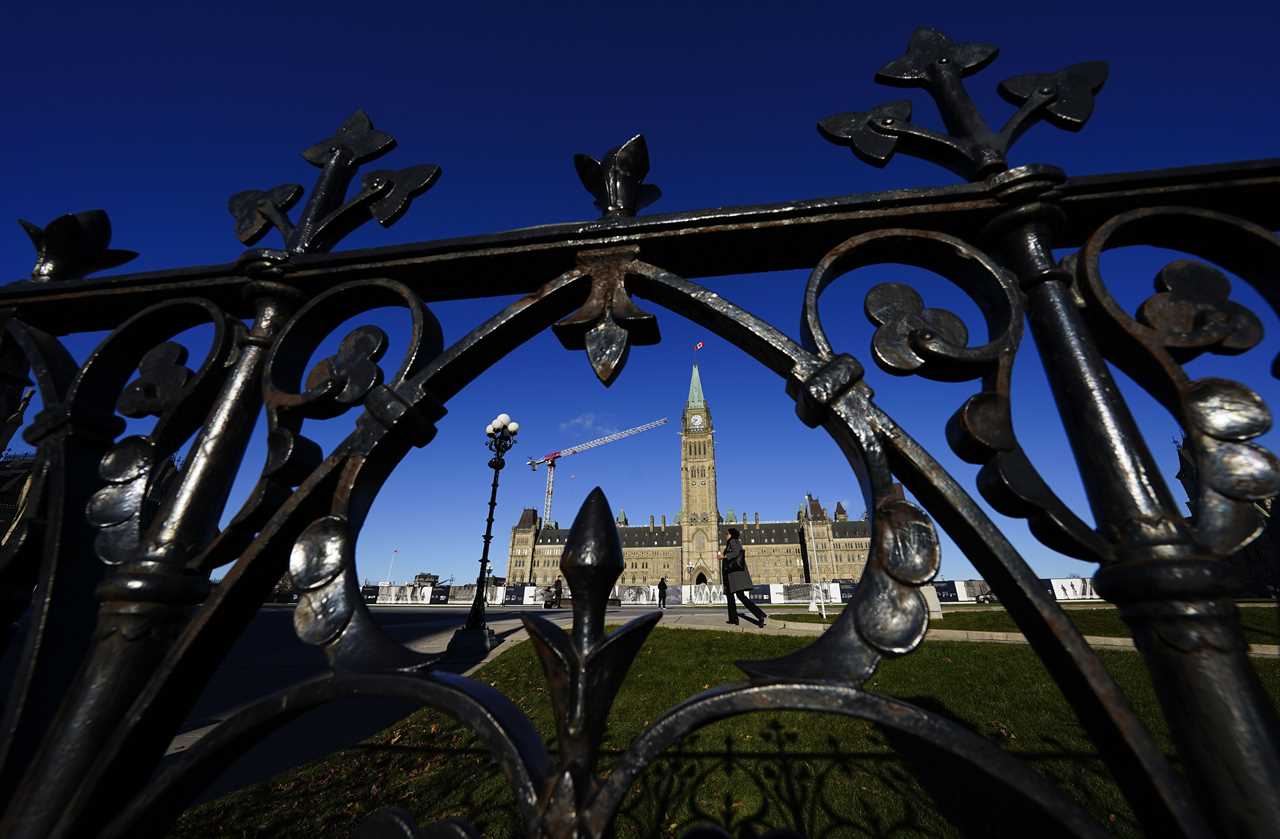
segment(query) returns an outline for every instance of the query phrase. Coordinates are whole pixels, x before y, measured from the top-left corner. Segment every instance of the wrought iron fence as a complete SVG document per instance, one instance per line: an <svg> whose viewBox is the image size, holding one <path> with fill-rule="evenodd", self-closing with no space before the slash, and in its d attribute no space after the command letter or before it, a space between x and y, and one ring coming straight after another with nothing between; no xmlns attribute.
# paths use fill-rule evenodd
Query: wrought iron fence
<svg viewBox="0 0 1280 839"><path fill-rule="evenodd" d="M575 158L603 218L481 237L330 254L342 237L371 218L390 225L440 176L436 165L366 172L349 198L350 181L394 143L361 112L303 155L321 170L296 223L288 215L304 192L298 184L236 193L229 202L239 240L252 246L275 227L285 247L250 250L232 264L85 280L132 257L109 247L110 225L100 210L27 227L39 253L31 278L3 287L3 401L12 408L30 377L44 407L23 432L36 451L25 502L0 554L5 625L26 613L28 625L0 731L1 834L16 837L159 835L216 772L262 734L317 705L354 693L404 697L450 713L475 730L506 772L529 835L608 835L633 780L667 748L711 721L770 708L831 712L874 721L898 736L942 751L1074 836L1105 833L1069 796L1007 752L936 712L862 689L882 657L908 654L923 641L928 615L920 592L939 567L934 520L955 540L1005 604L1092 738L1134 812L1153 836L1271 836L1280 822L1280 725L1248 659L1224 559L1261 531L1255 503L1280 491L1280 463L1251 440L1269 428L1271 416L1255 392L1226 379L1191 379L1180 365L1201 353L1243 353L1262 339L1258 317L1230 299L1229 270L1279 308L1280 160L1072 179L1051 165L1007 167L1006 150L1038 121L1074 131L1088 120L1107 67L1098 61L1000 82L1016 113L994 131L969 99L963 79L990 64L997 49L921 29L877 77L887 85L924 88L939 106L948 134L915 125L905 100L821 120L822 135L875 166L902 152L943 165L966 185L633 218L657 192L645 183L648 150L638 136L598 160ZM670 309L719 334L783 378L803 423L825 428L847 456L871 511L872 549L862 584L835 624L811 644L782 659L740 662L746 683L707 691L664 713L602 778L596 763L610 703L659 615L646 615L605 636L604 603L623 561L607 499L595 490L578 514L560 566L574 596L571 632L530 614L524 620L551 685L559 749L553 754L507 698L386 637L365 609L352 545L380 484L413 447L427 446L450 398L497 360L549 326L569 350L580 349L606 386L622 372L630 345L657 342L657 320L632 298ZM946 427L951 448L981 469L976 489L998 512L1024 519L1047 547L1097 564L1096 589L1120 608L1147 663L1186 773L1176 772L1097 658L980 505L874 401L856 357L833 346L819 317L822 292L847 273L878 262L918 265L953 281L981 307L990 340L971 346L963 323L904 284L880 284L865 294L875 363L894 374L979 383ZM153 775L166 746L226 652L286 570L301 595L295 621L299 637L325 651L332 672L265 698L224 722L173 766ZM1011 368L1027 322L1035 338L1097 525L1092 528L1056 496L1021 448L1011 420ZM1180 515L1108 367L1125 370L1180 422L1199 481L1194 521ZM812 267L803 300L803 344L695 282L697 277ZM1158 292L1131 314L1110 295L1098 262L1106 249L1137 243L1189 253L1160 272ZM306 370L313 349L353 313L398 306L413 320L410 344L390 375L379 366L387 336L371 325L351 331L335 354ZM448 348L426 302L503 294L524 295ZM217 527L257 414L266 406L270 454L250 498L223 530ZM305 434L305 422L361 409L352 434L327 454ZM104 328L112 331L82 365L73 361L58 336ZM362 835L418 835L404 812L383 810L362 826ZM193 364L173 336L201 324L214 334L206 356ZM124 437L120 416L157 418L150 433ZM211 592L209 569L232 568ZM898 479L921 506L891 492ZM173 456L195 437L180 468Z"/></svg>

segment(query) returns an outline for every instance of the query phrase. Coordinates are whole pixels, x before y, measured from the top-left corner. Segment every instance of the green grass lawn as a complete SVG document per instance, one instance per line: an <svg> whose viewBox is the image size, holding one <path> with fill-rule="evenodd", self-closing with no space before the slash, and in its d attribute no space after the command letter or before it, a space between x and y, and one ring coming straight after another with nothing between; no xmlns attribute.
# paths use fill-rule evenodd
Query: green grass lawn
<svg viewBox="0 0 1280 839"><path fill-rule="evenodd" d="M653 764L632 791L616 826L622 836L673 836L701 821L714 821L737 833L740 828L799 827L813 837L821 834L917 836L960 835L943 813L979 820L977 835L996 835L981 820L1008 811L1008 800L992 808L989 788L959 809L950 794L930 795L912 770L891 748L891 735L859 720L790 712L749 715L708 726ZM384 805L403 805L423 823L450 817L469 818L487 837L519 834L515 805L504 780L472 735L440 713L423 710L362 744L185 813L173 837L323 837L348 834L361 817ZM909 656L883 662L867 689L911 701L960 720L1053 778L1117 835L1140 835L1137 824L1074 717L1029 647L931 642ZM657 629L639 656L616 702L605 744L605 765L665 709L709 686L743 680L732 660L778 656L805 643L795 637ZM532 645L522 642L476 674L513 698L549 741L554 732L548 696ZM1171 746L1142 662L1135 653L1102 650L1100 657L1167 752ZM1280 660L1254 660L1272 699L1280 701ZM967 776L963 771L932 790L963 791Z"/></svg>
<svg viewBox="0 0 1280 839"><path fill-rule="evenodd" d="M1009 613L1001 609L983 611L944 611L943 619L933 621L931 626L940 629L970 630L1000 632L1020 632ZM1066 613L1083 635L1131 637L1129 630L1116 609L1110 606L1086 609L1067 609ZM1280 645L1280 610L1273 606L1245 605L1239 608L1245 636L1250 643ZM821 614L806 613L784 614L779 617L787 622L823 622ZM826 622L832 622L838 615L838 611L829 611Z"/></svg>

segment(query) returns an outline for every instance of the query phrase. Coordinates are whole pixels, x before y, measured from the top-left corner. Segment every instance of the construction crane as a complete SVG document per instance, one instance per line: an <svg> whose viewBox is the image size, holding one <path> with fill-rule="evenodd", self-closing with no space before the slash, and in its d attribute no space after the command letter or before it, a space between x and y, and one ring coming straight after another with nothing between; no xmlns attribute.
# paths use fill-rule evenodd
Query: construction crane
<svg viewBox="0 0 1280 839"><path fill-rule="evenodd" d="M528 463L532 470L536 471L537 467L546 464L547 477L542 520L545 527L550 521L556 463L560 458L575 454L632 436L666 424L669 418L665 418L563 449L551 452L536 460L530 459Z"/></svg>

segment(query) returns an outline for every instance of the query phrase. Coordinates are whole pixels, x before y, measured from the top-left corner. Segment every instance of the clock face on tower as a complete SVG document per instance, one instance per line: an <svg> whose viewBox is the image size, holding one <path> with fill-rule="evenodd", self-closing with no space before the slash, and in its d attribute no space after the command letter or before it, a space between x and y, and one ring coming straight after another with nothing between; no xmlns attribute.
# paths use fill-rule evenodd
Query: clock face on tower
<svg viewBox="0 0 1280 839"><path fill-rule="evenodd" d="M702 414L693 414L690 418L690 427L696 429L701 429L704 421Z"/></svg>

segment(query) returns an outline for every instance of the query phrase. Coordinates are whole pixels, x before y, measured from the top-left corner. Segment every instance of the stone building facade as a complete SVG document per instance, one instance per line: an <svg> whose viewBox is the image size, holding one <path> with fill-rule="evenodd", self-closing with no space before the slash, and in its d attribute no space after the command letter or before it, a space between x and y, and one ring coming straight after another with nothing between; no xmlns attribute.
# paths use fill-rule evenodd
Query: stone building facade
<svg viewBox="0 0 1280 839"><path fill-rule="evenodd" d="M866 564L869 541L866 521L851 520L839 502L831 516L815 497L806 494L794 520L761 521L758 513L750 520L743 514L741 522L731 510L723 517L718 507L715 435L710 409L705 397L698 367L694 364L688 395L680 422L680 512L671 524L664 515L633 526L621 510L618 521L626 568L618 581L622 585L655 585L662 576L672 585L721 584L718 555L729 525L739 528L753 582L791 584L838 580L858 581ZM510 584L549 585L559 574L559 561L569 532L554 522L541 522L536 508L525 508L510 535L507 575Z"/></svg>

